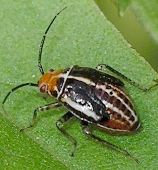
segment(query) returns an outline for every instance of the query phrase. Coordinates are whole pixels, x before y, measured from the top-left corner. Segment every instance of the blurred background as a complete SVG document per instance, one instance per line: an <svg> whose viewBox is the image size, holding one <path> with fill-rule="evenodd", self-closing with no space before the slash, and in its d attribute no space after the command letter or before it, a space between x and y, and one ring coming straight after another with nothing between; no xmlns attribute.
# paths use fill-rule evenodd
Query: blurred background
<svg viewBox="0 0 158 170"><path fill-rule="evenodd" d="M98 6L102 11L107 19L112 22L115 26L121 33L124 37L140 55L144 57L157 72L158 70L158 0L154 0L150 1L146 0L138 0L140 1L132 0L95 0L95 1Z"/></svg>

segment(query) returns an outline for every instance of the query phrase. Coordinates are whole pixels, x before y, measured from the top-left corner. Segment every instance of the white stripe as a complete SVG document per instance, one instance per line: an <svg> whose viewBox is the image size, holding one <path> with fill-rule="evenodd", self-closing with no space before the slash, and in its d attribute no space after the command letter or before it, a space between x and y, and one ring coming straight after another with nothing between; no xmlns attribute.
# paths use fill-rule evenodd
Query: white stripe
<svg viewBox="0 0 158 170"><path fill-rule="evenodd" d="M87 78L82 77L78 77L70 75L67 77L73 79L86 83L87 85L91 85L95 86L96 84L94 82ZM62 74L61 76L62 78L66 78L66 74Z"/></svg>
<svg viewBox="0 0 158 170"><path fill-rule="evenodd" d="M85 114L86 116L91 117L96 121L100 120L102 118L99 116L94 112L89 109L88 110L86 106L83 106L73 101L68 97L65 95L64 98L61 99L61 101L66 103L70 106L76 110L81 112Z"/></svg>
<svg viewBox="0 0 158 170"><path fill-rule="evenodd" d="M120 110L116 107L115 107L111 104L108 102L104 100L103 101L104 104L108 107L116 112L121 114L121 116L126 118L127 119L131 122L131 124L135 123L138 119L134 112L129 106L129 105L126 104L122 98L120 98L113 90L113 95L110 95L110 92L114 89L106 89L106 86L102 85L97 85L96 87L97 89L101 89L108 93L109 96L113 96L121 101L121 104L122 102L125 106L131 113L134 118L135 121L134 122L129 120L129 117L124 114L122 110ZM126 96L124 93L122 94ZM121 93L123 92L121 91L120 91ZM113 88L112 86L111 88Z"/></svg>
<svg viewBox="0 0 158 170"><path fill-rule="evenodd" d="M64 76L64 81L61 88L59 92L58 91L57 99L59 99L59 97L60 97L62 93L67 79L71 71L74 66L69 67L71 68L65 73L67 74L63 74ZM62 77L62 76L61 75L61 77Z"/></svg>

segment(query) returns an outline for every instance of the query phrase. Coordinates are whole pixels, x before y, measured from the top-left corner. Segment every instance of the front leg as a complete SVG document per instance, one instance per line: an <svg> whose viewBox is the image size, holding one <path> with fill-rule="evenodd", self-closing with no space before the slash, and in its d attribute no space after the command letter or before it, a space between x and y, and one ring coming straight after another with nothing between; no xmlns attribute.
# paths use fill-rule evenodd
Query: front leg
<svg viewBox="0 0 158 170"><path fill-rule="evenodd" d="M118 146L111 143L93 134L91 129L90 128L88 123L84 121L81 122L82 129L84 134L93 139L104 145L109 148L117 151L125 155L126 156L130 157L131 159L138 163L140 162L127 151L123 149Z"/></svg>
<svg viewBox="0 0 158 170"><path fill-rule="evenodd" d="M71 155L72 156L74 156L75 151L77 146L77 142L64 128L64 124L70 120L73 116L74 115L70 112L68 112L62 116L56 123L56 126L61 133L73 144L73 149Z"/></svg>
<svg viewBox="0 0 158 170"><path fill-rule="evenodd" d="M52 102L54 103L50 103L43 106L37 107L34 111L32 121L32 123L28 126L24 128L23 128L20 130L21 132L34 126L35 125L36 117L37 119L37 114L38 112L42 112L48 110L62 106L62 105L56 102Z"/></svg>

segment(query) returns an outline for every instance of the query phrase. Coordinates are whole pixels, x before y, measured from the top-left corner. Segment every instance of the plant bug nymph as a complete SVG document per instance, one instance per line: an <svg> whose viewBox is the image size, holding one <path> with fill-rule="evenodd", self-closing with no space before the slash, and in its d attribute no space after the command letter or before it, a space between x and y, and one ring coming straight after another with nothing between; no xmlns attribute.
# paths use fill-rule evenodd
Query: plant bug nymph
<svg viewBox="0 0 158 170"><path fill-rule="evenodd" d="M66 107L68 111L55 123L60 132L70 141L71 141L74 147L71 155L73 156L77 145L77 141L65 130L63 125L68 121L74 116L78 118L81 122L82 129L85 134L103 144L133 159L138 162L130 153L123 149L93 134L93 133L89 125L93 125L104 130L119 133L124 133L128 134L137 130L140 126L140 122L129 97L125 93L123 89L124 83L120 80L111 75L102 72L103 67L109 70L135 85L137 84L109 66L104 64L99 66L95 69L87 67L72 66L68 68L61 70L55 70L51 69L49 72L45 73L41 63L42 52L46 37L47 34L51 26L57 17L65 8L58 12L52 20L48 26L43 36L40 47L38 61L38 66L40 71L42 75L38 82L39 83L27 83L21 84L12 89L6 96L3 101L3 106L11 93L20 88L24 86L33 86L38 87L41 93L47 93L48 95L57 99L57 102L53 102L43 106L39 107L34 110L32 123L27 127L20 130L22 131L28 128L33 127L37 116L38 112L56 108L62 106Z"/></svg>

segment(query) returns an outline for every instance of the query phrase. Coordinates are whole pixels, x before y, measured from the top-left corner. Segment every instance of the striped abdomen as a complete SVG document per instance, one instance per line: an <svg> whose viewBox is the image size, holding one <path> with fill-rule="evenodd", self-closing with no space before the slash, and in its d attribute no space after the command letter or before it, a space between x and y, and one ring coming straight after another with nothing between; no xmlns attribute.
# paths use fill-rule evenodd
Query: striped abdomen
<svg viewBox="0 0 158 170"><path fill-rule="evenodd" d="M105 104L106 108L106 112L110 115L110 119L108 121L104 121L99 123L98 126L108 130L124 132L134 131L139 128L140 125L139 122L138 118L131 102L128 96L119 88L113 85L105 83L106 84L97 84L96 87L95 93L101 101Z"/></svg>

